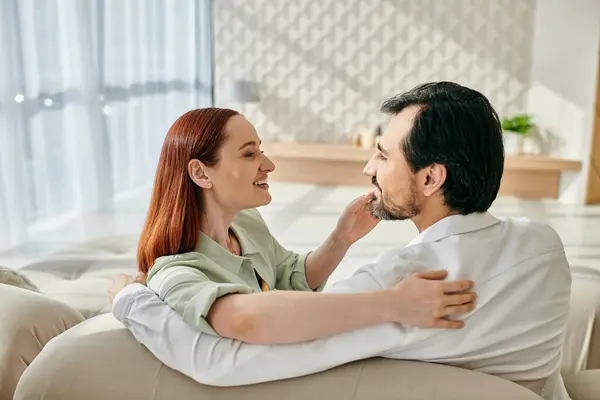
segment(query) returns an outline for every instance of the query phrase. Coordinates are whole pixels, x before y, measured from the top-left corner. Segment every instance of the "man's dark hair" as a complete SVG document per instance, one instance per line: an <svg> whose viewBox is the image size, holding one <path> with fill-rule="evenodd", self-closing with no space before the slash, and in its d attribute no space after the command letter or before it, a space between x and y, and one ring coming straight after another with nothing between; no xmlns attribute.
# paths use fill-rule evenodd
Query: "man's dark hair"
<svg viewBox="0 0 600 400"><path fill-rule="evenodd" d="M410 105L421 107L413 122L413 127L400 145L406 159L414 173L433 164L445 165L447 172L446 180L442 187L446 205L452 210L464 215L488 210L498 193L504 168L504 151L502 131L499 117L485 96L476 91L451 82L434 82L421 85L408 92L394 96L383 103L381 111L394 116Z"/></svg>

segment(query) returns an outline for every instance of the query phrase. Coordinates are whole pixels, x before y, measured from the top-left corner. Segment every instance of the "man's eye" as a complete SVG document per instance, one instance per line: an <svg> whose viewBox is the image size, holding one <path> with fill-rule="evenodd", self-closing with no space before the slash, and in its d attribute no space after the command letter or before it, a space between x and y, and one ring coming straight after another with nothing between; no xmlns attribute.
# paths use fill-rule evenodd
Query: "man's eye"
<svg viewBox="0 0 600 400"><path fill-rule="evenodd" d="M245 157L249 157L250 158L255 156L255 152L248 152L250 153L246 153L245 156Z"/></svg>

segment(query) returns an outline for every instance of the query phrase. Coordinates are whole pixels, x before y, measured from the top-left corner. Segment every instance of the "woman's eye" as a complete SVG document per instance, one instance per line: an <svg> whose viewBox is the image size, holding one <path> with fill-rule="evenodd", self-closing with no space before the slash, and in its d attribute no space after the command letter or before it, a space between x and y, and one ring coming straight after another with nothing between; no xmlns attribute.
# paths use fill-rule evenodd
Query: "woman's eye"
<svg viewBox="0 0 600 400"><path fill-rule="evenodd" d="M379 153L378 157L382 160L385 160L383 161L387 160L387 156L386 158L384 154L383 156L383 153Z"/></svg>
<svg viewBox="0 0 600 400"><path fill-rule="evenodd" d="M246 153L245 152L244 157L250 158L254 158L257 154L256 150L251 152ZM258 151L262 154L265 152L263 151Z"/></svg>

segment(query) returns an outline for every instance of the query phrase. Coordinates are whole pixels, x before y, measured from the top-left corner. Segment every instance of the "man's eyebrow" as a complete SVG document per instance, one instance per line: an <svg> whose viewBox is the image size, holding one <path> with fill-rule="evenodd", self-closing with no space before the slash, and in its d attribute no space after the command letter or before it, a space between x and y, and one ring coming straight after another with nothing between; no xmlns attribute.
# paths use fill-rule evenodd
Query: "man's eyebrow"
<svg viewBox="0 0 600 400"><path fill-rule="evenodd" d="M380 144L381 143L377 143L377 149L383 154L387 156L388 155L387 151L382 148Z"/></svg>

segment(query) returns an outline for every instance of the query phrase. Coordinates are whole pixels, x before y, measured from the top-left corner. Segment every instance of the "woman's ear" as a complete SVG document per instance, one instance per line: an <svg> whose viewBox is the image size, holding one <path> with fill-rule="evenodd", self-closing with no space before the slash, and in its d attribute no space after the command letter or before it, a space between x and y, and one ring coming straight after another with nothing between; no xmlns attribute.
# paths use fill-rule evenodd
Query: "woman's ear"
<svg viewBox="0 0 600 400"><path fill-rule="evenodd" d="M193 182L200 187L205 189L209 189L212 187L212 183L210 179L206 174L206 167L202 162L197 159L191 159L188 164L188 173Z"/></svg>

